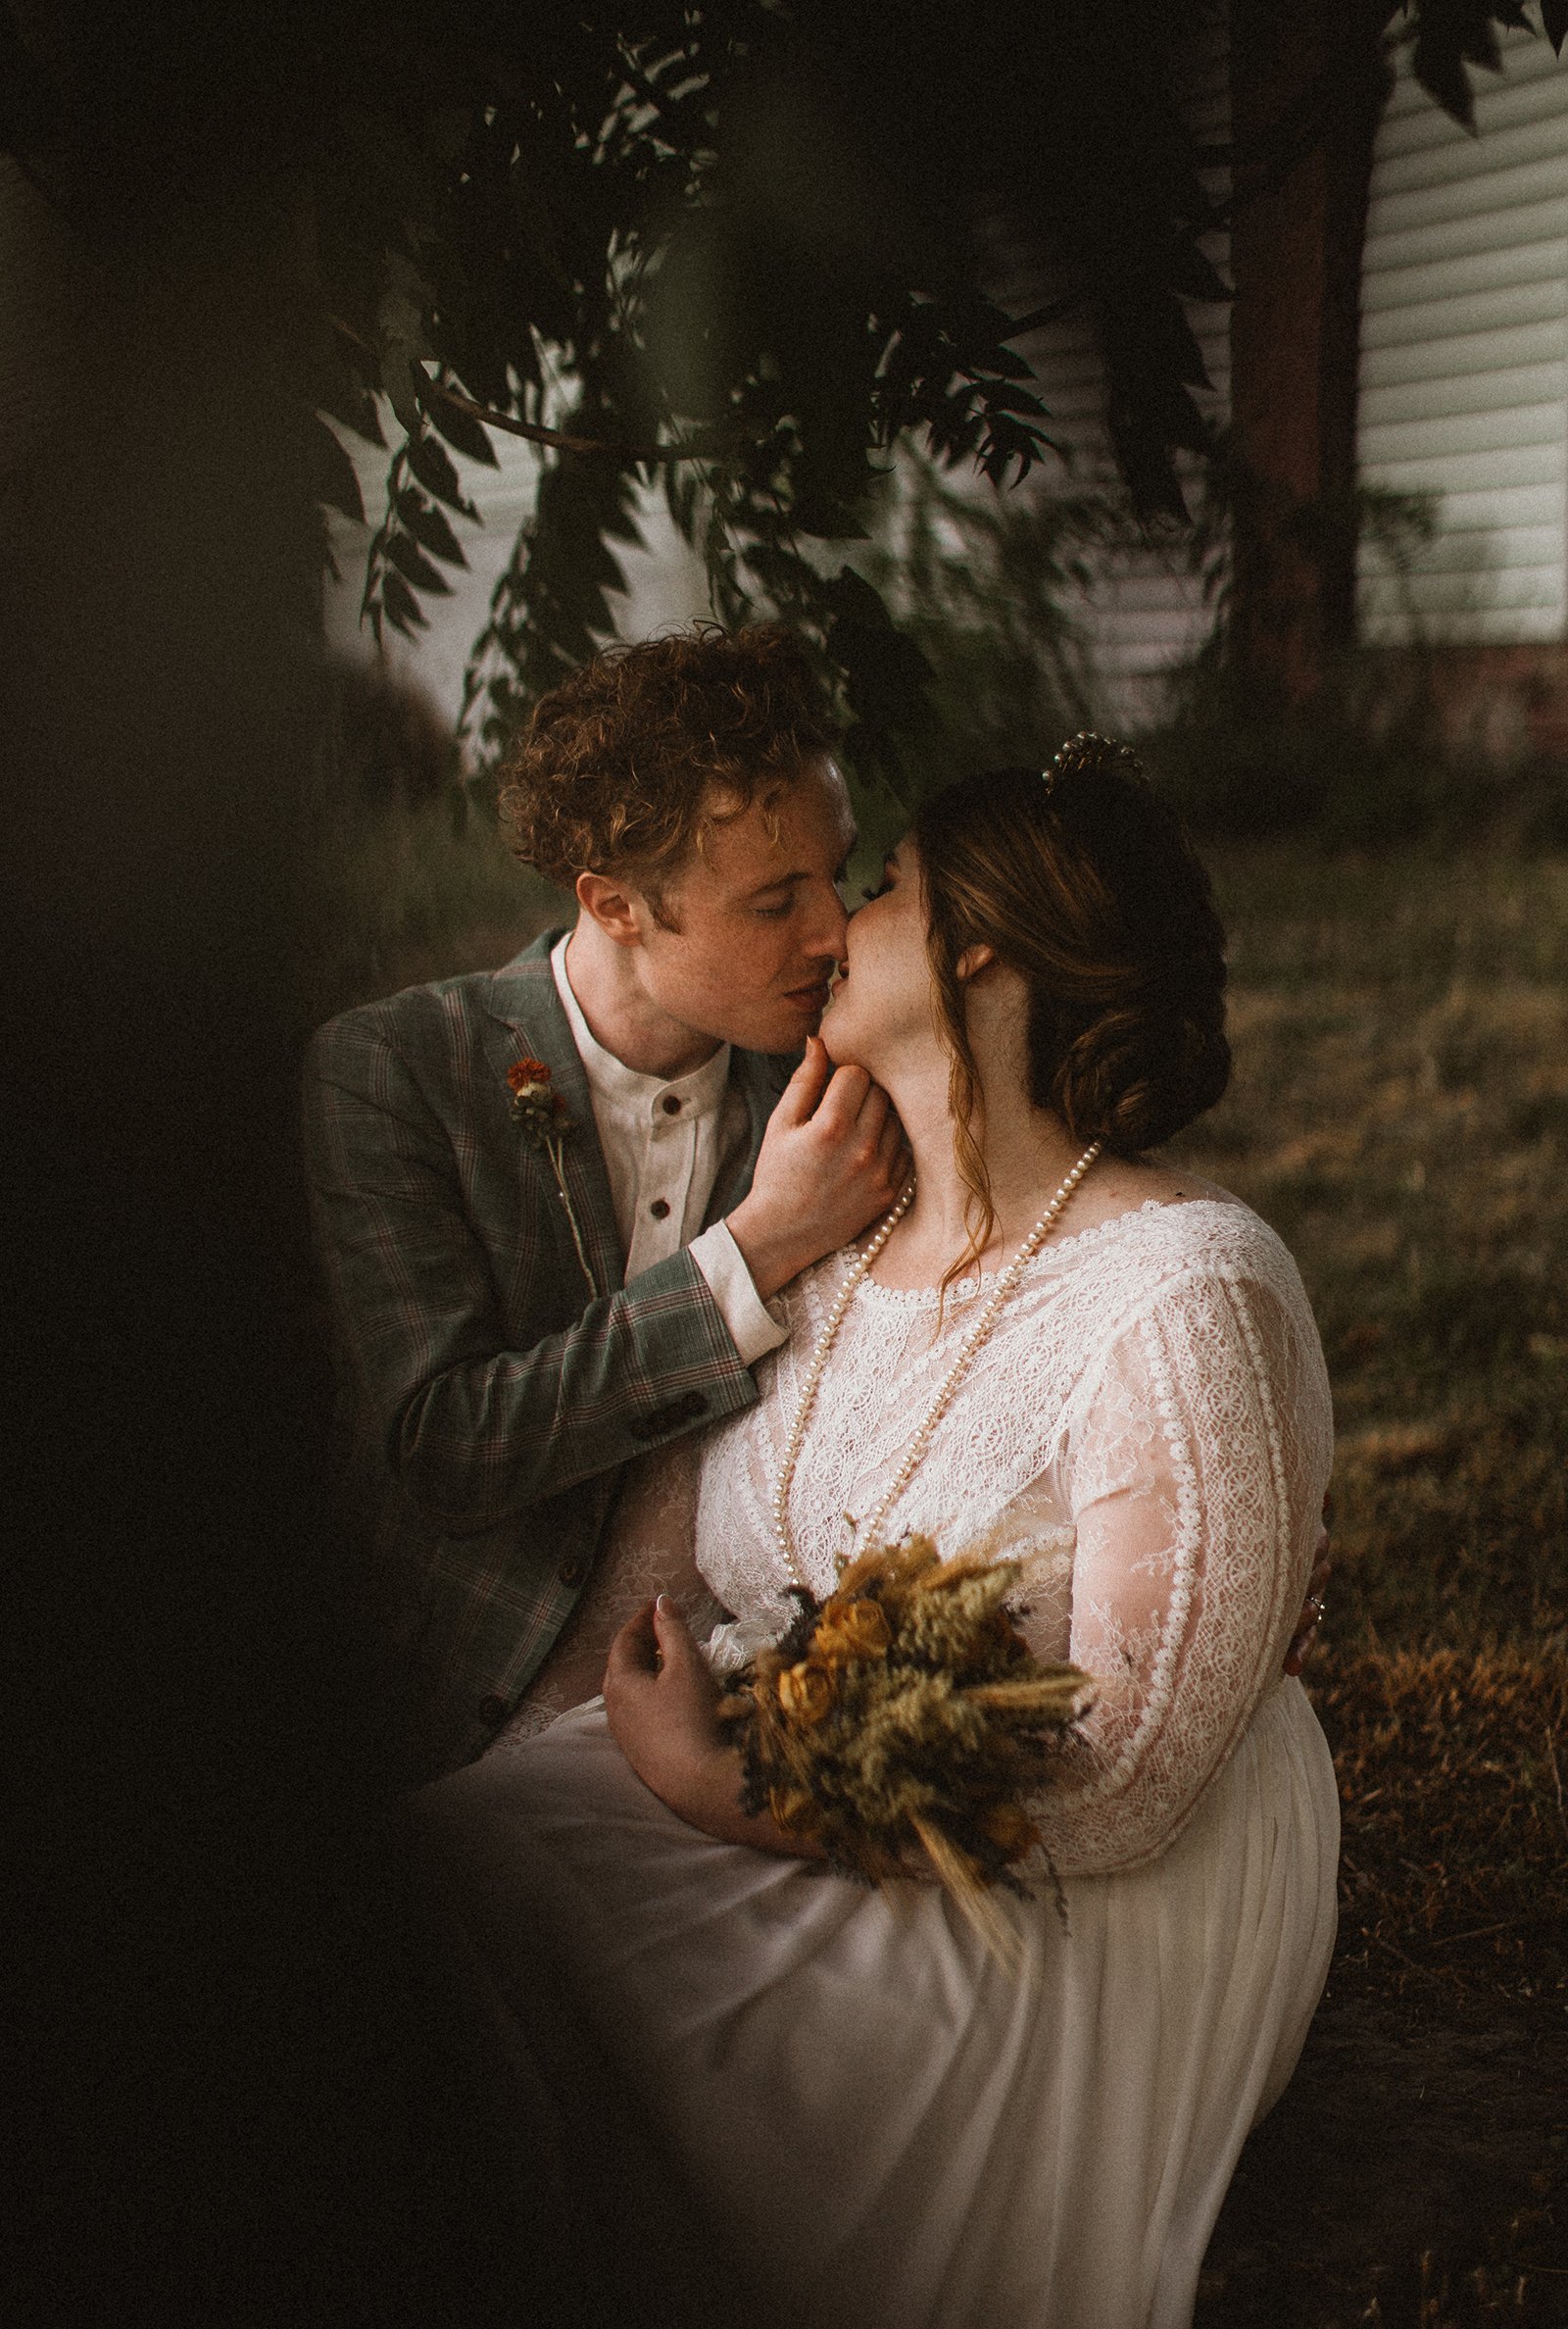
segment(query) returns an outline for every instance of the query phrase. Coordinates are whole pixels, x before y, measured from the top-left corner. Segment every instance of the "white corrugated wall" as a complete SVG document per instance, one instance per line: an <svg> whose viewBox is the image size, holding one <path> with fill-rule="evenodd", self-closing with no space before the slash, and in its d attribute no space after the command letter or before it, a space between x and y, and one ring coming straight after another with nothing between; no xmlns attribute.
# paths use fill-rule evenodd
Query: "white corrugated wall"
<svg viewBox="0 0 1568 2329"><path fill-rule="evenodd" d="M1099 554L1091 561L1092 588L1069 609L1083 636L1096 716L1113 727L1139 724L1162 709L1169 669L1199 649L1214 621L1183 539L1164 544L1150 540ZM1101 485L1120 498L1105 426L1102 368L1087 322L1069 317L1021 343L1036 372L1054 434L1069 455L1065 470L1050 467L1044 490L1070 493ZM1201 144L1222 147L1230 137L1226 10L1214 0L1201 0L1190 11L1197 32L1177 96ZM1199 399L1206 418L1219 426L1228 418L1230 370L1229 303L1191 305L1187 308L1213 388ZM1228 280L1229 237L1207 237L1202 248ZM1200 483L1195 466L1188 466L1195 497Z"/></svg>
<svg viewBox="0 0 1568 2329"><path fill-rule="evenodd" d="M1417 86L1404 61L1377 138L1363 271L1358 450L1362 485L1438 495L1438 532L1401 588L1370 542L1361 551L1360 623L1369 641L1397 642L1413 631L1454 642L1560 641L1568 630L1568 70L1544 40L1516 32L1505 43L1505 74L1472 73L1479 135L1467 135Z"/></svg>

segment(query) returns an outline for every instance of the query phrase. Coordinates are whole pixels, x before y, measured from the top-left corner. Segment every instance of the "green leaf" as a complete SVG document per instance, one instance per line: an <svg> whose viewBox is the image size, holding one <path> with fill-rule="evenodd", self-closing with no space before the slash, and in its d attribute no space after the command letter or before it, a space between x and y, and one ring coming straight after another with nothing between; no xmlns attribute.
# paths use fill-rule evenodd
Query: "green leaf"
<svg viewBox="0 0 1568 2329"><path fill-rule="evenodd" d="M451 446L466 458L493 469L499 469L499 461L486 430L473 417L449 403L430 383L426 382L423 395L424 410L430 422Z"/></svg>
<svg viewBox="0 0 1568 2329"><path fill-rule="evenodd" d="M407 488L397 497L396 508L398 520L430 555L462 568L466 568L467 562L462 547L443 514L418 494Z"/></svg>
<svg viewBox="0 0 1568 2329"><path fill-rule="evenodd" d="M1412 69L1418 81L1459 125L1475 132L1474 97L1457 43L1436 37L1424 18L1412 51Z"/></svg>
<svg viewBox="0 0 1568 2329"><path fill-rule="evenodd" d="M382 603L387 618L400 632L412 639L417 630L427 627L427 620L414 593L395 571L383 574Z"/></svg>
<svg viewBox="0 0 1568 2329"><path fill-rule="evenodd" d="M436 594L450 594L451 586L438 568L425 558L408 534L393 529L388 535L385 544L385 555L405 579L416 589Z"/></svg>
<svg viewBox="0 0 1568 2329"><path fill-rule="evenodd" d="M429 435L411 434L404 449L409 468L418 481L432 497L470 519L477 520L477 513L472 503L464 495L454 464L441 443Z"/></svg>

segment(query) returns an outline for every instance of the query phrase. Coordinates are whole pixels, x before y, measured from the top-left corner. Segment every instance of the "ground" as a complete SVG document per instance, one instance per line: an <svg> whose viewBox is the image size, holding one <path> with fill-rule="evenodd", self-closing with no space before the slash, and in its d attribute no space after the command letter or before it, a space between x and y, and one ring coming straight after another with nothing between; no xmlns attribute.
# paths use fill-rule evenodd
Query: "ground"
<svg viewBox="0 0 1568 2329"><path fill-rule="evenodd" d="M1329 1987L1292 2089L1249 2145L1206 2258L1198 2329L1468 2328L1471 2323L1568 2324L1568 867L1494 856L1445 864L1415 853L1327 864L1302 849L1222 855L1217 881L1233 931L1235 1085L1186 1151L1273 1220L1298 1256L1325 1337L1338 1420L1334 1583L1309 1685L1337 1757L1344 1811L1340 1943Z"/></svg>

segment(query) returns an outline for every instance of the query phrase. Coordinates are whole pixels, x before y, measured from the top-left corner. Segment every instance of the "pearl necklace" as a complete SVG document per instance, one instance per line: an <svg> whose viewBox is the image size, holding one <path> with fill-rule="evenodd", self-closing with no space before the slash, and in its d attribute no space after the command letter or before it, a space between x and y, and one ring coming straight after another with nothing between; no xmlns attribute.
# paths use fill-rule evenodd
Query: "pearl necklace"
<svg viewBox="0 0 1568 2329"><path fill-rule="evenodd" d="M1096 1141L1083 1153L1000 1277L985 1310L967 1336L907 1449L888 1492L864 1523L849 1522L870 1545L912 1478L939 1422L1027 1265L1055 1225L1077 1186L1101 1153L1102 1143ZM913 1177L846 1276L812 1353L770 1504L776 1545L795 1583L808 1594L811 1590L798 1559L788 1519L788 1503L804 1442L827 1361L853 1298L914 1198L915 1184Z"/></svg>

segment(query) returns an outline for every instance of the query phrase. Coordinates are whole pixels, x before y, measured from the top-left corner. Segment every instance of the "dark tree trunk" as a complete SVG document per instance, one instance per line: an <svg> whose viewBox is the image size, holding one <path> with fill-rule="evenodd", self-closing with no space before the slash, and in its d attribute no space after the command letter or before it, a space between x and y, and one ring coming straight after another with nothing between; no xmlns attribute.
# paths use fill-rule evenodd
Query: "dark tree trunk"
<svg viewBox="0 0 1568 2329"><path fill-rule="evenodd" d="M1337 654L1353 641L1355 615L1355 449L1360 271L1374 138L1392 78L1383 51L1381 11L1362 0L1313 0L1290 9L1268 0L1231 0L1232 134L1237 156L1231 259L1236 292L1232 325L1232 426L1235 457L1233 652L1238 679L1255 703L1295 709L1318 695Z"/></svg>

